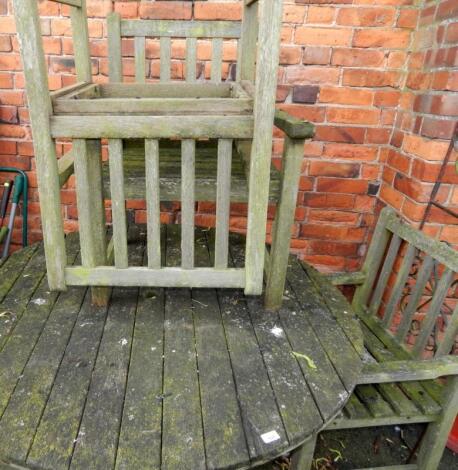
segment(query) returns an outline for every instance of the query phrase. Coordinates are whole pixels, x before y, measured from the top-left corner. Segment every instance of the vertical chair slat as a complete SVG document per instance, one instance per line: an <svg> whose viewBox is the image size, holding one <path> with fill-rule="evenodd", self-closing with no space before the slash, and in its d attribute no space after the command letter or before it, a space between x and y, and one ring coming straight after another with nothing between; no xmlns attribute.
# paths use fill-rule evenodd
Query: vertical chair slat
<svg viewBox="0 0 458 470"><path fill-rule="evenodd" d="M394 314L401 299L404 287L409 275L417 250L415 246L411 244L409 244L403 260L389 299L386 306L383 319L383 323L385 327L390 327Z"/></svg>
<svg viewBox="0 0 458 470"><path fill-rule="evenodd" d="M237 80L245 80L254 81L256 70L256 49L258 34L258 1L250 5L244 4L242 28L241 38L238 45L238 56L239 58L237 68Z"/></svg>
<svg viewBox="0 0 458 470"><path fill-rule="evenodd" d="M280 43L280 34L282 19L282 0L270 0L260 4L260 15L259 42L264 47L258 48L257 59L257 66L258 74L256 78L254 102L254 118L255 124L251 154L249 173L249 195L245 269L246 273L246 280L245 295L258 295L262 293L265 250L266 227L272 147L272 129L274 120L277 77ZM268 54L263 52L268 50Z"/></svg>
<svg viewBox="0 0 458 470"><path fill-rule="evenodd" d="M139 37L135 37L135 81L138 83L144 83L146 78L145 61L145 37L141 36Z"/></svg>
<svg viewBox="0 0 458 470"><path fill-rule="evenodd" d="M230 139L220 139L218 143L217 181L217 198L216 221L215 258L215 268L220 269L227 268L228 258L229 227L230 209L231 172L232 154L233 141Z"/></svg>
<svg viewBox="0 0 458 470"><path fill-rule="evenodd" d="M112 214L115 266L118 268L128 268L127 237L127 229L125 205L123 165L123 145L121 139L110 139L108 144L109 146L109 160L110 182L112 205Z"/></svg>
<svg viewBox="0 0 458 470"><path fill-rule="evenodd" d="M89 82L92 80L91 65L91 60L89 46L89 41L88 26L86 10L86 0L81 0L81 7L71 7L70 11L70 15L72 27L73 47L77 81L82 81Z"/></svg>
<svg viewBox="0 0 458 470"><path fill-rule="evenodd" d="M211 72L211 81L217 83L221 82L222 76L222 54L223 42L222 38L216 38L212 40L212 49Z"/></svg>
<svg viewBox="0 0 458 470"><path fill-rule="evenodd" d="M451 316L444 335L437 348L436 357L444 355L449 354L455 342L458 331L458 303L455 307Z"/></svg>
<svg viewBox="0 0 458 470"><path fill-rule="evenodd" d="M152 139L145 139L145 165L146 187L147 217L147 244L148 268L161 268L161 250L160 205L159 180L159 141Z"/></svg>
<svg viewBox="0 0 458 470"><path fill-rule="evenodd" d="M395 234L393 234L389 247L388 251L378 278L375 289L370 302L369 309L371 313L376 313L379 309L384 292L395 261L397 256L402 239Z"/></svg>
<svg viewBox="0 0 458 470"><path fill-rule="evenodd" d="M195 205L195 141L190 139L186 139L182 141L182 175L181 198L181 208L182 230L181 239L182 267L186 269L192 269L194 266L194 227Z"/></svg>
<svg viewBox="0 0 458 470"><path fill-rule="evenodd" d="M43 48L37 0L13 0L16 26L23 61L28 61L24 69L32 130L38 179L40 183L39 188L39 194L48 279L50 289L57 290L64 290L66 286L64 271L66 264L65 242L60 201L60 189L55 144L50 131L49 114L52 110L51 100L49 95L46 63Z"/></svg>
<svg viewBox="0 0 458 470"><path fill-rule="evenodd" d="M186 82L196 82L196 72L197 50L197 38L187 38L186 45Z"/></svg>
<svg viewBox="0 0 458 470"><path fill-rule="evenodd" d="M381 263L385 252L386 246L389 240L390 234L386 227L386 223L392 212L384 208L380 215L363 265L362 270L366 276L364 283L355 290L355 292L352 303L356 310L360 310L365 307L371 292Z"/></svg>
<svg viewBox="0 0 458 470"><path fill-rule="evenodd" d="M404 340L409 330L411 322L426 285L430 277L434 262L433 258L428 255L425 258L419 272L418 273L414 289L413 289L408 303L402 315L401 321L396 332L396 339L401 342Z"/></svg>
<svg viewBox="0 0 458 470"><path fill-rule="evenodd" d="M160 79L162 82L166 82L170 81L171 73L171 37L161 37L160 40Z"/></svg>
<svg viewBox="0 0 458 470"><path fill-rule="evenodd" d="M121 32L121 18L119 13L114 12L107 15L108 37L108 52L109 74L110 82L122 82L122 65Z"/></svg>
<svg viewBox="0 0 458 470"><path fill-rule="evenodd" d="M429 338L440 312L441 307L445 299L455 273L451 269L446 269L437 285L427 312L425 317L422 322L420 333L417 338L413 347L413 352L415 356L420 356L427 344Z"/></svg>

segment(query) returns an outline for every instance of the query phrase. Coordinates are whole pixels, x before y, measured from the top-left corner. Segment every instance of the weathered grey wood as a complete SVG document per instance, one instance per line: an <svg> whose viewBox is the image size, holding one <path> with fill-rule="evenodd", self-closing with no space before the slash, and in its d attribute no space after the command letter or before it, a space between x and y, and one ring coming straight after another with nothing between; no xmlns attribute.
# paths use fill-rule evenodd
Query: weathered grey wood
<svg viewBox="0 0 458 470"><path fill-rule="evenodd" d="M63 225L60 203L60 193L59 178L55 146L50 130L49 117L52 107L48 89L47 72L43 49L37 2L33 0L15 0L13 3L17 30L26 81L26 88L32 129L37 175L39 183L39 194L43 232L47 262L48 280L50 288L56 290L65 290L65 285L64 271L66 258Z"/></svg>
<svg viewBox="0 0 458 470"><path fill-rule="evenodd" d="M84 81L80 81L75 83L50 92L50 96L52 100L52 101L56 100L61 97L80 90L88 85L88 83Z"/></svg>
<svg viewBox="0 0 458 470"><path fill-rule="evenodd" d="M458 358L450 356L430 360L408 361L395 361L369 364L365 365L361 377L358 382L369 384L408 381L414 381L434 379L450 375L458 375Z"/></svg>
<svg viewBox="0 0 458 470"><path fill-rule="evenodd" d="M292 453L291 460L291 470L310 470L312 467L314 453L316 441L316 436L313 436L304 443Z"/></svg>
<svg viewBox="0 0 458 470"><path fill-rule="evenodd" d="M154 269L138 267L130 267L124 270L119 270L113 267L101 267L91 268L80 266L82 267L67 267L65 271L67 285L82 286L139 286L162 287L211 287L240 288L245 286L245 269L229 269L219 270L212 268L200 268L192 269L170 268Z"/></svg>
<svg viewBox="0 0 458 470"><path fill-rule="evenodd" d="M183 116L178 119L173 116L135 116L115 115L107 116L102 119L98 116L87 116L83 119L79 116L68 116L61 115L50 118L52 137L57 138L61 137L78 139L115 138L180 138L184 139L209 138L248 138L252 136L253 128L253 118L249 116ZM57 175L57 162L56 164L56 179Z"/></svg>
<svg viewBox="0 0 458 470"><path fill-rule="evenodd" d="M159 171L159 141L148 139L145 142L145 172L147 211L147 241L148 267L158 269L161 265L161 239L160 216Z"/></svg>
<svg viewBox="0 0 458 470"><path fill-rule="evenodd" d="M61 188L65 184L69 178L74 172L74 154L72 149L58 160L59 184Z"/></svg>
<svg viewBox="0 0 458 470"><path fill-rule="evenodd" d="M113 239L114 247L114 258L116 268L122 269L128 267L127 234L127 225L125 205L123 163L123 144L121 139L110 139L108 143L110 179L111 183L110 188L111 192L112 208Z"/></svg>
<svg viewBox="0 0 458 470"><path fill-rule="evenodd" d="M188 37L186 41L186 82L196 82L196 71L197 49L197 38Z"/></svg>
<svg viewBox="0 0 458 470"><path fill-rule="evenodd" d="M438 283L435 288L433 296L429 305L428 310L421 324L419 334L416 339L411 352L417 357L421 357L423 353L438 317L440 312L441 307L446 297L451 284L456 275L452 270L446 269L443 273Z"/></svg>
<svg viewBox="0 0 458 470"><path fill-rule="evenodd" d="M101 143L97 140L87 140L75 139L73 143L74 161L74 169L76 178L77 200L80 234L82 265L88 267L106 265L106 243L105 212L103 194L101 166ZM109 289L92 289L93 304L103 305L108 301Z"/></svg>
<svg viewBox="0 0 458 470"><path fill-rule="evenodd" d="M418 466L419 470L427 470L437 468L439 464L451 429L453 425L458 407L458 376L448 377L448 381L444 391L442 406L442 410L439 419L435 422L429 425L420 447L418 455Z"/></svg>
<svg viewBox="0 0 458 470"><path fill-rule="evenodd" d="M358 470L416 470L420 467L414 464L408 464L406 465L396 465L392 466L374 467L370 467Z"/></svg>
<svg viewBox="0 0 458 470"><path fill-rule="evenodd" d="M297 200L297 194L300 176L300 171L304 153L304 140L294 140L286 137L284 147L282 166L280 199L277 209L272 237L272 246L270 254L270 262L265 295L265 304L266 308L274 309L279 307L282 301L288 263L291 234L291 227L294 222L294 218Z"/></svg>
<svg viewBox="0 0 458 470"><path fill-rule="evenodd" d="M334 273L326 274L326 276L332 284L336 286L351 285L358 285L362 284L367 276L363 273L359 271L357 272L352 272L346 273L348 272Z"/></svg>
<svg viewBox="0 0 458 470"><path fill-rule="evenodd" d="M429 423L435 420L437 416L435 415L426 415L419 411L417 414L406 416L401 416L397 415L386 417L375 418L371 416L360 418L339 417L327 426L326 430L347 429L351 429L375 427L384 426L423 423Z"/></svg>
<svg viewBox="0 0 458 470"><path fill-rule="evenodd" d="M70 100L71 99L89 99L98 98L100 93L100 89L99 85L92 83L86 83L85 85L72 91L67 92L62 98L56 98L53 103L53 106L60 99Z"/></svg>
<svg viewBox="0 0 458 470"><path fill-rule="evenodd" d="M144 83L146 80L146 74L145 67L146 69L145 58L145 37L135 37L135 81L138 83Z"/></svg>
<svg viewBox="0 0 458 470"><path fill-rule="evenodd" d="M108 51L109 73L110 82L122 82L122 64L121 31L121 15L117 12L112 12L107 16L108 38Z"/></svg>
<svg viewBox="0 0 458 470"><path fill-rule="evenodd" d="M135 98L139 96L143 98L230 98L232 95L232 91L235 85L228 83L222 83L216 84L208 82L196 83L175 82L171 83L151 83L141 84L129 83L125 84L115 83L111 83L99 85L101 97L106 98Z"/></svg>
<svg viewBox="0 0 458 470"><path fill-rule="evenodd" d="M389 277L392 273L392 269L396 259L402 239L393 233L391 241L380 272L375 287L375 289L371 297L369 305L369 313L375 314L378 312Z"/></svg>
<svg viewBox="0 0 458 470"><path fill-rule="evenodd" d="M124 37L135 36L159 37L186 38L239 38L241 33L241 28L240 23L229 21L179 21L157 20L121 20L121 35Z"/></svg>
<svg viewBox="0 0 458 470"><path fill-rule="evenodd" d="M169 82L171 75L171 37L160 37L160 78L161 82Z"/></svg>
<svg viewBox="0 0 458 470"><path fill-rule="evenodd" d="M248 6L249 6L259 1L257 0L244 0L244 4Z"/></svg>
<svg viewBox="0 0 458 470"><path fill-rule="evenodd" d="M96 356L106 317L106 307L92 307L90 296L86 294L86 298L80 310L61 364L54 380L54 384L46 404L27 459L29 464L42 468L68 468L73 450L74 440L77 436L78 430ZM74 365L79 363L79 367Z"/></svg>
<svg viewBox="0 0 458 470"><path fill-rule="evenodd" d="M455 342L458 331L458 305L456 305L447 325L444 336L438 345L435 355L437 357L447 354L449 354Z"/></svg>
<svg viewBox="0 0 458 470"><path fill-rule="evenodd" d="M280 40L280 33L282 17L282 0L273 0L268 2L263 2L260 6L260 17L259 42L264 47L258 48L257 57L257 74L254 113L254 119L256 123L253 133L253 141L251 153L249 185L249 203L246 252L246 266L247 284L244 292L249 295L259 295L262 291L265 245L269 179L272 145L272 128L274 119Z"/></svg>
<svg viewBox="0 0 458 470"><path fill-rule="evenodd" d="M215 255L215 267L218 269L223 269L227 267L228 257L229 233L230 203L231 170L233 141L228 139L220 139L218 142L218 158L217 181L217 195L216 224Z"/></svg>
<svg viewBox="0 0 458 470"><path fill-rule="evenodd" d="M243 17L241 35L241 40L239 41L238 54L237 80L248 80L252 82L255 82L256 66L256 48L258 37L258 3L250 5L245 4L243 10Z"/></svg>
<svg viewBox="0 0 458 470"><path fill-rule="evenodd" d="M181 221L182 225L181 236L182 263L182 267L186 269L192 269L194 266L194 229L195 207L195 141L187 139L182 141L182 166L181 211Z"/></svg>
<svg viewBox="0 0 458 470"><path fill-rule="evenodd" d="M404 287L409 275L414 260L417 253L416 247L410 244L407 248L402 264L398 273L389 299L385 308L384 314L382 322L385 327L390 327L395 313L401 299Z"/></svg>
<svg viewBox="0 0 458 470"><path fill-rule="evenodd" d="M378 271L381 262L390 236L390 234L386 228L386 223L391 213L386 207L381 212L368 251L361 271L367 276L363 284L357 287L353 298L352 305L356 310L360 309L367 304L367 301L371 293Z"/></svg>
<svg viewBox="0 0 458 470"><path fill-rule="evenodd" d="M433 258L427 255L424 259L417 276L415 285L410 295L409 301L404 311L402 312L401 321L396 331L396 338L400 343L404 340L408 332L414 315L419 302L423 294L425 286L430 278L434 262Z"/></svg>
<svg viewBox="0 0 458 470"><path fill-rule="evenodd" d="M79 81L92 82L92 67L89 46L89 40L88 25L86 11L86 0L81 0L79 5L70 9L70 14L72 29L74 56L77 80Z"/></svg>
<svg viewBox="0 0 458 470"><path fill-rule="evenodd" d="M196 353L193 315L191 294L189 290L177 289L169 289L166 293L164 332L164 361L162 451L161 467L165 470L171 470L179 467L185 470L202 470L206 469L203 431L199 389L198 366ZM173 266L178 264L180 256L179 226L167 226L166 259L167 266Z"/></svg>
<svg viewBox="0 0 458 470"><path fill-rule="evenodd" d="M54 102L54 114L79 114L84 115L88 114L95 115L118 114L127 113L137 115L147 114L150 115L177 115L190 114L198 116L212 114L216 115L239 114L251 114L253 107L253 103L251 99L218 98L144 98L140 99L124 98L80 99L76 100L64 98L66 99L59 99Z"/></svg>
<svg viewBox="0 0 458 470"><path fill-rule="evenodd" d="M275 126L282 130L287 135L292 139L306 139L314 137L315 130L314 125L307 121L304 121L294 117L285 112L280 110L276 110L274 122Z"/></svg>
<svg viewBox="0 0 458 470"><path fill-rule="evenodd" d="M222 72L222 63L223 41L221 38L216 38L212 40L212 48L211 71L211 80L216 83L221 82Z"/></svg>

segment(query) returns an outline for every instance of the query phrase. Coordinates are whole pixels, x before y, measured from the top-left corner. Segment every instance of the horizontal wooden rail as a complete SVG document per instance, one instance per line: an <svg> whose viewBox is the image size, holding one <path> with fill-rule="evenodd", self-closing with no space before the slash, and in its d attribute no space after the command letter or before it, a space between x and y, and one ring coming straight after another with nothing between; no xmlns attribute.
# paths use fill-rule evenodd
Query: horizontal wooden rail
<svg viewBox="0 0 458 470"><path fill-rule="evenodd" d="M75 83L50 92L50 96L52 100L54 100L63 96L79 90L88 85L90 85L90 83L82 81Z"/></svg>
<svg viewBox="0 0 458 470"><path fill-rule="evenodd" d="M82 4L82 0L50 0L58 3L65 4L70 6L77 7L81 8Z"/></svg>
<svg viewBox="0 0 458 470"><path fill-rule="evenodd" d="M366 276L361 270L357 272L347 273L347 272L327 274L325 277L334 285L338 286L349 285L359 285L364 283Z"/></svg>
<svg viewBox="0 0 458 470"><path fill-rule="evenodd" d="M246 6L250 6L259 1L257 0L245 0L245 4Z"/></svg>
<svg viewBox="0 0 458 470"><path fill-rule="evenodd" d="M368 364L364 368L358 383L363 384L394 383L393 382L409 381L428 380L451 375L458 375L458 357L448 356L429 360L420 360L414 361L410 360Z"/></svg>
<svg viewBox="0 0 458 470"><path fill-rule="evenodd" d="M101 98L138 98L139 96L143 99L148 98L230 98L232 90L236 88L236 84L222 83L217 84L211 83L196 83L175 82L171 83L154 83L140 84L132 83L126 84L122 83L113 83L97 85Z"/></svg>
<svg viewBox="0 0 458 470"><path fill-rule="evenodd" d="M72 149L64 155L58 160L58 165L59 183L61 188L66 182L69 178L74 172L74 154Z"/></svg>
<svg viewBox="0 0 458 470"><path fill-rule="evenodd" d="M427 253L433 258L457 273L458 270L458 252L443 242L441 242L430 237L399 220L394 211L389 210L386 223L386 228L419 249Z"/></svg>
<svg viewBox="0 0 458 470"><path fill-rule="evenodd" d="M111 138L182 138L196 139L201 138L228 138L247 139L253 136L253 117L249 116L138 116L113 115L106 116L102 119L97 115L87 116L83 119L79 116L68 116L61 115L51 117L50 121L52 138L77 138L88 139Z"/></svg>
<svg viewBox="0 0 458 470"><path fill-rule="evenodd" d="M220 270L212 268L205 268L185 269L172 267L157 269L152 269L145 267L131 267L124 269L119 269L109 266L90 268L80 267L65 267L65 277L67 285L82 286L130 286L137 287L146 286L153 287L222 288L243 288L245 284L245 269L226 269Z"/></svg>
<svg viewBox="0 0 458 470"><path fill-rule="evenodd" d="M276 110L275 115L274 122L275 126L283 131L292 139L308 139L313 137L315 132L315 128L313 124L309 122L301 120L285 112L280 110Z"/></svg>
<svg viewBox="0 0 458 470"><path fill-rule="evenodd" d="M225 21L184 21L162 20L121 20L121 36L126 37L137 37L141 36L150 37L198 38L219 38L236 39L241 37L241 25L239 22Z"/></svg>

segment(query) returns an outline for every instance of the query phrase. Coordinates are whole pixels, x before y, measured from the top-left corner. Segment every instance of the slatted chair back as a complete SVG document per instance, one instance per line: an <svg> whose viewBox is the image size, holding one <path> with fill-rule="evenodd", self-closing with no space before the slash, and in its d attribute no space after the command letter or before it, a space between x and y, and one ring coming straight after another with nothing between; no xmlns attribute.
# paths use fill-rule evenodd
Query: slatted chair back
<svg viewBox="0 0 458 470"><path fill-rule="evenodd" d="M374 327L398 353L399 358L424 358L430 356L438 357L452 353L458 345L458 300L457 291L458 253L445 243L432 238L402 222L391 209L386 208L382 210L362 271L365 275L365 281L356 289L353 305L370 327Z"/></svg>
<svg viewBox="0 0 458 470"><path fill-rule="evenodd" d="M109 17L110 79L116 81L122 81L121 36L134 37L136 54L136 78L140 82L145 80L145 37L157 36L161 44L161 79L166 82L170 77L170 42L173 37L187 38L187 82L196 81L196 42L198 38L210 38L213 42L212 81L220 82L222 40L226 38L239 39L237 80L253 82L253 108L249 115L225 116L175 116L126 114L92 116L76 113L62 116L55 110L48 90L46 60L44 55L36 0L13 0L17 29L23 59L35 149L49 285L52 290L64 290L68 285L115 286L233 287L244 288L247 295L262 294L265 251L266 227L277 73L282 15L282 0L244 0L243 24L220 22L159 22L122 20L115 14ZM159 140L163 138L180 138L182 143L182 262L179 268L160 267L159 237L160 228L159 186L158 182ZM218 138L216 253L214 266L194 269L195 154L196 140L201 138ZM122 144L122 138L142 138L145 143L148 228L148 267L128 266ZM251 153L247 170L249 174L248 220L245 265L243 269L229 269L227 265L231 152L234 139L248 139L252 140ZM60 180L55 145L55 138L73 138L72 154L76 181L82 267L67 266L63 225L60 202ZM73 86L72 91L94 93L96 88L92 83L85 0L54 0L70 6L78 84ZM113 239L107 246L105 236L105 219L102 188L100 143L102 138L109 138L110 174L112 195ZM114 252L115 266L108 266L111 252Z"/></svg>

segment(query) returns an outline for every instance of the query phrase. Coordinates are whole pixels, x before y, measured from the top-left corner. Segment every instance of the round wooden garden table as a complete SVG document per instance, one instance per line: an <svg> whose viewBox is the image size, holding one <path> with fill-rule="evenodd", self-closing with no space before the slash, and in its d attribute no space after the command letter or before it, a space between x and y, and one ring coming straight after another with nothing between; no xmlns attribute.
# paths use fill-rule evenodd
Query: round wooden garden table
<svg viewBox="0 0 458 470"><path fill-rule="evenodd" d="M156 289L115 288L107 308L91 306L89 291L84 288L71 288L60 294L49 292L46 280L43 247L40 243L16 253L0 269L0 460L34 468L117 469L183 469L247 468L270 460L298 446L321 430L341 410L356 384L361 366L362 334L348 304L340 292L315 270L293 259L289 269L284 304L278 312L264 311L261 299L244 296L240 290ZM144 254L144 243L130 245L131 262L141 264ZM77 236L68 237L69 262L77 260ZM206 248L208 232L198 230L197 243ZM173 227L167 229L167 251L178 232ZM231 250L239 238L231 238ZM197 262L204 251L196 251Z"/></svg>

